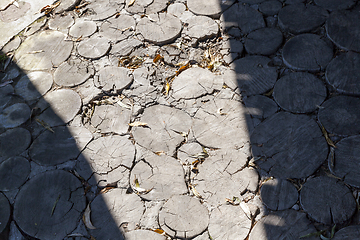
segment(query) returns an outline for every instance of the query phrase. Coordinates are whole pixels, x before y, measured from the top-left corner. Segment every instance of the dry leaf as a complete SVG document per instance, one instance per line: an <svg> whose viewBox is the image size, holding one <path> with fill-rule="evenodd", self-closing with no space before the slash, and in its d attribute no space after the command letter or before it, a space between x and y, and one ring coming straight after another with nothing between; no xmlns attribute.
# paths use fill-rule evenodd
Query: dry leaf
<svg viewBox="0 0 360 240"><path fill-rule="evenodd" d="M0 87L3 87L12 83L13 83L13 80L10 80L6 81L0 84Z"/></svg>
<svg viewBox="0 0 360 240"><path fill-rule="evenodd" d="M165 88L165 95L167 96L169 92L171 87L170 86L169 82L167 82Z"/></svg>
<svg viewBox="0 0 360 240"><path fill-rule="evenodd" d="M56 7L60 5L60 1L55 4L51 5L47 5L40 10L40 13L44 12L46 16L47 15L50 14Z"/></svg>
<svg viewBox="0 0 360 240"><path fill-rule="evenodd" d="M153 229L151 230L159 234L164 235L165 235L165 231L161 229Z"/></svg>
<svg viewBox="0 0 360 240"><path fill-rule="evenodd" d="M48 124L44 121L37 118L35 120L46 129L54 133L54 132L50 126L49 124Z"/></svg>
<svg viewBox="0 0 360 240"><path fill-rule="evenodd" d="M57 204L60 198L60 194L59 194L54 204L51 212L51 216L52 216L55 210Z"/></svg>
<svg viewBox="0 0 360 240"><path fill-rule="evenodd" d="M182 72L190 67L190 63L188 62L187 64L179 68L180 69L176 72L176 76L177 76Z"/></svg>
<svg viewBox="0 0 360 240"><path fill-rule="evenodd" d="M159 54L157 54L153 60L154 63L158 62L160 60L164 58Z"/></svg>
<svg viewBox="0 0 360 240"><path fill-rule="evenodd" d="M125 104L120 101L118 101L117 104L124 108L131 110L131 106Z"/></svg>
<svg viewBox="0 0 360 240"><path fill-rule="evenodd" d="M159 156L163 154L165 154L165 152L163 151L158 151L154 153Z"/></svg>
<svg viewBox="0 0 360 240"><path fill-rule="evenodd" d="M96 229L91 222L90 215L91 211L90 209L90 205L89 203L84 213L83 218L84 223L87 228L92 229Z"/></svg>
<svg viewBox="0 0 360 240"><path fill-rule="evenodd" d="M217 112L219 113L217 114L223 115L227 115L227 113L222 112L222 108L219 108Z"/></svg>
<svg viewBox="0 0 360 240"><path fill-rule="evenodd" d="M194 185L190 184L189 183L189 187L191 191L192 191L195 196L201 199L203 198L195 188Z"/></svg>
<svg viewBox="0 0 360 240"><path fill-rule="evenodd" d="M114 187L106 187L102 189L99 194L103 194L109 192L110 190L116 188Z"/></svg>
<svg viewBox="0 0 360 240"><path fill-rule="evenodd" d="M252 216L251 212L249 208L246 204L245 202L240 202L240 206L248 218L251 220L251 216Z"/></svg>
<svg viewBox="0 0 360 240"><path fill-rule="evenodd" d="M128 3L129 8L131 6L135 3L135 0L130 0L129 5Z"/></svg>
<svg viewBox="0 0 360 240"><path fill-rule="evenodd" d="M137 127L142 126L143 127L149 125L146 123L137 121L135 122L127 124L132 127Z"/></svg>
<svg viewBox="0 0 360 240"><path fill-rule="evenodd" d="M323 134L326 139L327 142L329 146L336 148L335 144L333 142L329 137L327 132L325 128L321 125L321 129Z"/></svg>

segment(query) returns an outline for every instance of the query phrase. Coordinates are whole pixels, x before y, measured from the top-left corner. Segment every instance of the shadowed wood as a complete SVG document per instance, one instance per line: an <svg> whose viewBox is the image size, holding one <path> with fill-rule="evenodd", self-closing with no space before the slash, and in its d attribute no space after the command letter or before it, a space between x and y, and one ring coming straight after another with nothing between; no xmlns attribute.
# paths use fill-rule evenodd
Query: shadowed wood
<svg viewBox="0 0 360 240"><path fill-rule="evenodd" d="M325 176L318 177L309 179L303 186L300 193L300 202L304 210L308 213L310 217L317 221L328 225L339 224L349 219L354 213L356 209L356 203L351 191L342 183L336 179Z"/></svg>

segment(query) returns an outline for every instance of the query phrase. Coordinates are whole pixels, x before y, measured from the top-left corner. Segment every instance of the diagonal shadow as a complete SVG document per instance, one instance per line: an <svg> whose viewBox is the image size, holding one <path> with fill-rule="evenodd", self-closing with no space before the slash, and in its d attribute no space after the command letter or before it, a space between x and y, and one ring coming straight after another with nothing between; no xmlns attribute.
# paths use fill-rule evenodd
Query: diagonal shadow
<svg viewBox="0 0 360 240"><path fill-rule="evenodd" d="M5 70L0 73L1 82L0 93L0 126L0 186L0 239L18 238L25 239L89 239L91 235L86 231L86 226L92 228L93 224L98 227L91 234L96 233L106 239L125 239L122 232L125 222L120 219L113 219L111 211L111 202L105 200L100 191L105 192L113 188L116 184L105 182L99 183L93 173L87 159L81 152L88 143L94 138L92 134L82 126L81 121L71 120L72 124L65 126L69 121L64 122L64 111L59 117L59 105L52 106L42 97L46 92L55 90L51 74L45 71L26 72L21 69L1 51L1 68ZM97 209L92 211L92 215L86 215L86 209L91 202ZM70 109L72 103L63 98L65 102L63 107ZM107 232L99 230L106 225ZM125 194L126 188L120 194ZM42 79L50 76L51 79ZM77 114L80 108L73 113Z"/></svg>
<svg viewBox="0 0 360 240"><path fill-rule="evenodd" d="M104 198L100 191L106 192L114 186L111 177L94 176L90 152L82 153L91 140L98 139L82 129L81 122L77 118L66 121L56 113L60 110L44 100L38 86L34 86L28 79L33 78L30 73L22 70L12 62L0 76L1 81L0 94L0 112L3 126L0 130L0 171L2 199L0 198L3 214L0 214L6 224L0 236L1 239L8 239L10 232L13 234L19 231L29 239L62 239L67 236L74 239L81 239L81 235L90 238L82 221L83 216L89 203L96 203L97 208L92 210L91 220L94 226L103 222L109 230L101 232L102 239L124 239L122 232L127 223L113 215L115 207L110 200ZM250 136L255 128L266 118L283 111L273 102L272 91L274 83L288 71L282 62L281 51L269 54L272 60L267 61L264 57L256 60L257 71L251 72L246 69L255 67L251 63L236 61L230 65L236 76L235 90L239 92L250 112L246 117ZM255 27L248 25L254 16L242 20L238 13L231 11L236 7L223 4L225 33L232 39L230 49L240 60L253 54L238 50L251 31L267 26L276 27L276 21L270 17ZM291 226L296 223L304 235L317 231L312 224L296 215L290 217L282 211L270 211L270 217L262 226L261 236L253 236L253 239L272 239L281 231L286 230L283 236L293 240ZM262 183L272 176L267 170L266 161L261 154L254 154ZM270 193L279 191L283 186L277 181L272 181L261 194L262 201L272 201ZM289 177L278 173L277 178L284 180L290 178L293 184L302 185L305 178ZM120 165L118 174L128 171L133 165ZM275 225L279 218L291 218L282 225ZM251 78L262 78L264 82L250 84ZM299 202L297 190L294 199L285 199L294 202L289 208ZM129 186L128 182L119 188L123 195ZM321 169L317 168L310 174L322 175ZM259 147L257 142L249 142L254 148ZM58 87L52 84L50 92ZM239 4L240 12L245 5ZM225 82L229 87L235 83ZM101 147L95 151L101 152ZM29 99L27 94L32 94ZM71 101L65 104L71 105ZM315 116L316 112L310 113ZM264 131L268 131L264 126Z"/></svg>

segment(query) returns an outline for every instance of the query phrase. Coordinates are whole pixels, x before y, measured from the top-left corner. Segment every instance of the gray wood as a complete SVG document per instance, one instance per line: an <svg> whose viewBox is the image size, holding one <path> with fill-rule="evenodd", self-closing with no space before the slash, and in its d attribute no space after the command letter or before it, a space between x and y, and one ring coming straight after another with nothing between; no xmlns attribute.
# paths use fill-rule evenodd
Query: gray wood
<svg viewBox="0 0 360 240"><path fill-rule="evenodd" d="M192 121L189 115L183 111L173 108L160 105L155 105L145 109L143 115L141 116L140 121L146 123L148 127L132 127L132 133L135 140L138 144L154 152L163 151L169 155L173 156L177 147L180 143L184 141L184 137L180 134L187 134L190 130Z"/></svg>
<svg viewBox="0 0 360 240"><path fill-rule="evenodd" d="M286 180L277 179L273 179L265 182L262 186L260 195L263 202L266 206L272 210L283 210L291 208L298 200L298 192L295 186Z"/></svg>
<svg viewBox="0 0 360 240"><path fill-rule="evenodd" d="M97 29L96 23L93 21L86 21L82 19L77 21L76 22L69 30L69 35L75 38L79 38L81 37L83 38L88 37L95 33L95 32Z"/></svg>
<svg viewBox="0 0 360 240"><path fill-rule="evenodd" d="M202 154L203 150L202 146L199 144L195 142L187 142L180 147L177 152L177 157L182 164L190 164L196 160L196 156L198 156L198 154Z"/></svg>
<svg viewBox="0 0 360 240"><path fill-rule="evenodd" d="M90 204L91 214L91 219L92 223L96 229L89 229L90 234L96 239L114 239L125 240L122 231L128 227L130 230L134 230L140 223L140 219L145 209L144 203L141 200L136 194L127 194L125 189L115 188L103 194L98 195Z"/></svg>
<svg viewBox="0 0 360 240"><path fill-rule="evenodd" d="M265 96L261 95L255 95L247 98L243 99L245 106L251 116L260 119L264 119L272 115L277 112L279 108L275 102L271 99Z"/></svg>
<svg viewBox="0 0 360 240"><path fill-rule="evenodd" d="M11 129L1 134L0 135L0 162L10 157L15 156L20 154L28 148L31 142L31 135L29 131L23 128L14 128L16 129Z"/></svg>
<svg viewBox="0 0 360 240"><path fill-rule="evenodd" d="M290 68L297 70L318 71L324 69L327 65L333 58L333 47L327 42L323 40L320 36L313 34L302 34L292 38L287 42L285 44L283 48L283 60L285 64Z"/></svg>
<svg viewBox="0 0 360 240"><path fill-rule="evenodd" d="M49 239L60 240L73 231L76 227L81 214L85 209L85 203L86 199L84 195L84 190L80 181L73 175L67 172L60 170L54 170L38 174L26 183L21 189L16 197L13 216L15 221L22 231L31 236L40 239Z"/></svg>
<svg viewBox="0 0 360 240"><path fill-rule="evenodd" d="M71 52L73 48L73 41L65 41L66 35L58 31L47 30L31 36L25 40L17 50L15 54L16 62L19 67L25 70L44 70L52 68L54 66L56 67L69 57Z"/></svg>
<svg viewBox="0 0 360 240"><path fill-rule="evenodd" d="M10 219L11 213L10 204L7 198L1 193L0 194L0 224L1 222L0 229L0 233L2 233L6 228Z"/></svg>
<svg viewBox="0 0 360 240"><path fill-rule="evenodd" d="M148 0L136 1L132 3L134 4L130 4L131 2L131 0L126 0L125 3L125 10L130 13L133 14L144 14L147 7L155 1L153 0Z"/></svg>
<svg viewBox="0 0 360 240"><path fill-rule="evenodd" d="M259 4L259 11L268 16L272 16L278 14L279 11L282 7L282 3L280 1L276 0L267 0L269 1L265 1Z"/></svg>
<svg viewBox="0 0 360 240"><path fill-rule="evenodd" d="M129 128L130 119L131 115L131 110L124 108L117 104L112 105L104 105L96 106L93 115L91 119L91 125L102 133L109 133L126 134Z"/></svg>
<svg viewBox="0 0 360 240"><path fill-rule="evenodd" d="M12 157L0 163L0 191L9 191L18 188L23 184L24 184L27 179L30 172L30 164L28 160L22 157Z"/></svg>
<svg viewBox="0 0 360 240"><path fill-rule="evenodd" d="M35 100L41 97L50 90L51 87L53 83L53 77L51 73L40 71L34 71L22 76L15 86L15 92L26 100L26 101L30 101Z"/></svg>
<svg viewBox="0 0 360 240"><path fill-rule="evenodd" d="M300 202L305 212L307 212L310 217L317 221L328 225L339 224L349 219L354 213L356 209L356 203L351 191L343 183L338 181L337 179L324 176L308 179L307 181L303 186L300 193ZM338 196L340 197L333 197Z"/></svg>
<svg viewBox="0 0 360 240"><path fill-rule="evenodd" d="M56 126L64 125L73 119L80 109L82 104L80 96L74 91L69 89L61 89L51 92L47 93L44 97L45 105L46 107L40 109L43 111L38 118L46 123L51 127ZM37 106L41 107L40 102Z"/></svg>
<svg viewBox="0 0 360 240"><path fill-rule="evenodd" d="M240 206L222 205L221 206L212 210L210 216L209 226L208 228L209 234L213 240L236 239L242 240L245 239L249 232L251 227L251 221L246 215Z"/></svg>
<svg viewBox="0 0 360 240"><path fill-rule="evenodd" d="M121 41L113 45L112 49L111 49L110 53L115 55L118 56L126 56L132 53L134 50L135 49L143 45L143 42L135 38L129 37L130 38Z"/></svg>
<svg viewBox="0 0 360 240"><path fill-rule="evenodd" d="M358 1L354 0L314 0L315 4L324 8L331 11L339 10L343 10L352 8L356 3Z"/></svg>
<svg viewBox="0 0 360 240"><path fill-rule="evenodd" d="M277 211L269 214L256 223L249 236L249 240L267 240L290 239L298 239L301 237L318 231L308 219L305 214L297 211L291 210L286 210L284 211ZM305 238L308 240L319 240L319 237L313 236Z"/></svg>
<svg viewBox="0 0 360 240"><path fill-rule="evenodd" d="M249 54L268 55L274 54L281 45L283 41L283 37L282 32L274 28L262 28L254 31L247 35L247 38L244 45L246 50Z"/></svg>
<svg viewBox="0 0 360 240"><path fill-rule="evenodd" d="M200 40L204 40L213 37L217 35L219 31L219 27L217 23L212 19L210 17L204 16L193 16L184 21L188 24L184 29L183 33L192 38L194 38Z"/></svg>
<svg viewBox="0 0 360 240"><path fill-rule="evenodd" d="M223 83L222 79L217 76L208 70L201 68L191 68L184 71L174 79L171 86L172 88L172 92L171 96L177 100L182 99L190 99L199 97L206 94L211 94L215 90L221 90Z"/></svg>
<svg viewBox="0 0 360 240"><path fill-rule="evenodd" d="M41 165L46 166L52 166L60 164L73 159L76 159L80 153L81 148L77 146L77 142L75 139L79 138L86 139L85 143L87 143L91 140L92 136L90 132L81 132L82 136L77 136L72 134L67 127L63 126L58 127L54 127L53 130L54 132L49 131L45 131L39 135L39 137L34 140L29 150L29 154L32 160ZM51 151L48 150L51 149Z"/></svg>
<svg viewBox="0 0 360 240"><path fill-rule="evenodd" d="M287 111L298 113L303 113L312 112L316 110L322 103L325 99L327 95L327 90L325 86L321 80L317 78L312 74L303 72L297 73L291 73L281 78L276 82L273 93L274 100L278 103L280 107Z"/></svg>
<svg viewBox="0 0 360 240"><path fill-rule="evenodd" d="M159 222L162 229L168 234L173 237L180 238L192 238L201 233L208 227L209 221L209 213L206 207L200 203L200 201L196 199L186 195L174 195L165 203L163 207L159 213Z"/></svg>
<svg viewBox="0 0 360 240"><path fill-rule="evenodd" d="M246 110L239 101L227 99L215 99L202 104L200 109L196 113L194 117L192 129L196 140L204 146L212 148L233 148L237 149L243 147L248 141L248 134Z"/></svg>
<svg viewBox="0 0 360 240"><path fill-rule="evenodd" d="M297 4L292 4L294 5L289 5L282 8L279 12L278 16L278 20L279 26L284 30L296 34L305 33L314 30L322 25L326 20L329 14L326 10L320 7L311 5Z"/></svg>
<svg viewBox="0 0 360 240"><path fill-rule="evenodd" d="M50 19L48 24L50 29L55 30L61 31L65 33L67 33L69 27L70 28L74 23L74 19L72 15L70 14L67 14L63 15L55 15L54 18Z"/></svg>
<svg viewBox="0 0 360 240"><path fill-rule="evenodd" d="M55 7L55 12L57 13L61 13L68 10L72 10L76 5L80 3L81 0L64 0L62 1L61 1L59 6L56 9Z"/></svg>
<svg viewBox="0 0 360 240"><path fill-rule="evenodd" d="M203 15L208 16L214 18L218 18L223 11L224 11L232 5L235 1L231 0L226 1L224 2L220 2L220 3L216 0L207 1L195 0L188 0L187 2L187 6L191 12L192 12L197 15Z"/></svg>
<svg viewBox="0 0 360 240"><path fill-rule="evenodd" d="M61 86L72 87L83 83L94 74L94 68L90 62L81 59L75 58L77 59L70 59L67 61L63 63L55 70L54 75L54 82L59 85Z"/></svg>
<svg viewBox="0 0 360 240"><path fill-rule="evenodd" d="M136 28L136 24L135 19L131 16L122 14L121 16L111 18L101 24L100 30L100 34L110 39L111 39L112 42L116 43L125 39L134 34L135 28Z"/></svg>
<svg viewBox="0 0 360 240"><path fill-rule="evenodd" d="M360 99L354 97L344 96L335 96L329 99L322 104L318 114L318 118L320 122L325 128L328 132L340 135L352 135L360 133L360 127L358 123L360 118L360 109L359 111L360 103Z"/></svg>
<svg viewBox="0 0 360 240"><path fill-rule="evenodd" d="M335 176L342 178L344 182L352 186L356 187L360 187L360 173L359 169L360 163L360 136L356 135L343 139L336 144L336 148L334 149L334 153L329 153L329 167Z"/></svg>
<svg viewBox="0 0 360 240"><path fill-rule="evenodd" d="M270 59L266 57L258 56L246 56L248 57L241 58L233 62L231 67L236 71L237 80L238 86L242 94L249 95L261 94L266 92L271 89L274 85L277 79L278 75L276 68L269 66Z"/></svg>
<svg viewBox="0 0 360 240"><path fill-rule="evenodd" d="M135 153L135 148L131 141L129 140L127 136L112 135L99 138L90 142L82 152L82 156L86 159L88 163L91 167L93 171L99 174L105 174L121 166L123 166L130 169L133 164L134 157Z"/></svg>
<svg viewBox="0 0 360 240"><path fill-rule="evenodd" d="M347 94L360 95L360 54L353 52L348 52L339 55L334 59L330 62L326 70L326 79L328 83L336 89L336 91Z"/></svg>
<svg viewBox="0 0 360 240"><path fill-rule="evenodd" d="M133 80L133 78L130 74L129 70L123 67L120 67L108 66L106 67L101 69L98 73L98 78L94 80L95 85L103 91L119 91L125 88L130 85Z"/></svg>
<svg viewBox="0 0 360 240"><path fill-rule="evenodd" d="M91 38L81 41L77 47L77 50L80 55L86 58L95 59L97 59L103 56L109 51L110 47L109 39L101 36L94 35Z"/></svg>
<svg viewBox="0 0 360 240"><path fill-rule="evenodd" d="M161 13L158 15L153 14L148 17L145 17L140 20L137 25L137 32L142 35L144 39L155 44L161 45L172 42L178 37L179 37L182 30L182 25L180 19L179 19L173 15L164 13Z"/></svg>
<svg viewBox="0 0 360 240"><path fill-rule="evenodd" d="M329 18L327 19L325 27L326 27L327 36L339 47L345 50L350 51L355 51L360 52L360 23L359 19L360 17L360 13L356 11L335 11L330 14Z"/></svg>
<svg viewBox="0 0 360 240"><path fill-rule="evenodd" d="M30 118L31 112L31 111L28 105L24 103L16 103L6 108L2 111L1 110L0 119L0 126L4 127L5 128L12 128L17 127L24 123Z"/></svg>
<svg viewBox="0 0 360 240"><path fill-rule="evenodd" d="M170 0L153 0L153 1L150 5L146 7L146 14L153 14L161 12L166 11L166 9L170 2L168 1Z"/></svg>
<svg viewBox="0 0 360 240"><path fill-rule="evenodd" d="M250 138L253 156L262 158L258 162L259 167L264 170L269 172L270 175L283 179L290 178L302 178L311 175L325 161L328 151L328 145L317 123L309 117L304 115L296 115L284 112L279 112L266 119L255 128Z"/></svg>
<svg viewBox="0 0 360 240"><path fill-rule="evenodd" d="M177 194L186 194L188 191L187 187L185 183L185 175L184 170L181 164L175 159L171 157L164 155L149 154L144 160L137 163L131 171L130 180L131 186L135 192L139 192L139 196L144 199L151 201L152 200L168 200L172 195ZM135 179L137 179L141 189L145 189L142 191L138 190L138 189L135 185Z"/></svg>
<svg viewBox="0 0 360 240"><path fill-rule="evenodd" d="M100 0L96 0L98 1L93 1L89 4L86 7L90 13L83 18L96 21L100 20L104 20L114 15L122 9L123 9L124 5L124 1L120 1L120 2L116 1Z"/></svg>
<svg viewBox="0 0 360 240"><path fill-rule="evenodd" d="M206 201L211 207L217 207L222 204L226 203L226 198L231 199L234 197L240 197L240 194L247 190L254 192L257 190L258 184L258 173L252 168L244 168L247 160L247 154L240 150L226 149L220 149L215 152L215 154L206 159L200 166L198 166L199 173L193 177L193 185L197 191Z"/></svg>
<svg viewBox="0 0 360 240"><path fill-rule="evenodd" d="M341 229L337 232L336 233L333 239L334 240L360 240L360 226L358 225L350 225L352 226L345 227Z"/></svg>
<svg viewBox="0 0 360 240"><path fill-rule="evenodd" d="M247 34L257 29L266 27L265 26L265 22L261 13L250 7L246 5L240 4L242 3L239 3L232 5L229 9L224 12L222 16L224 18L224 22L225 28L235 27L239 27L241 30L242 34Z"/></svg>

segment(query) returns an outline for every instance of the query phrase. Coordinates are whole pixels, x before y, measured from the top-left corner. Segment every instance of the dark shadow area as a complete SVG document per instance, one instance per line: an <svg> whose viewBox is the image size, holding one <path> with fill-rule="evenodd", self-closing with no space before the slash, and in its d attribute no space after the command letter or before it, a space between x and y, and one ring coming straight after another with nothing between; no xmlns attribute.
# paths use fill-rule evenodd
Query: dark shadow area
<svg viewBox="0 0 360 240"><path fill-rule="evenodd" d="M125 229L127 223L119 219L114 219L110 210L113 206L111 202L116 200L118 196L114 195L106 200L102 196L116 187L116 179L110 184L100 176L95 177L87 160L81 153L89 142L95 138L81 123L81 119L75 116L80 111L72 109L78 102L71 102L63 89L58 90L56 85L53 81L51 72L45 71L35 71L27 73L18 67L12 60L12 53L8 56L0 51L1 60L0 65L0 176L0 239L33 239L90 239L92 235L98 239L125 239L120 229ZM51 92L63 93L55 97L55 105L51 106L42 96ZM119 194L126 194L127 188L123 186L115 191ZM68 109L74 116L64 115L64 109ZM61 117L57 115L56 111L61 113ZM73 90L65 90L73 94ZM68 121L64 122L65 117Z"/></svg>
<svg viewBox="0 0 360 240"><path fill-rule="evenodd" d="M289 1L239 0L230 7L222 0L223 20L223 38L230 38L231 50L236 58L229 66L235 72L230 72L225 84L240 94L247 111L247 120L252 154L251 165L256 167L260 177L259 193L265 207L260 215L254 217L251 232L247 239L252 240L289 239L319 239L323 237L332 238L337 231L342 230L335 239L358 239L359 212L357 207L358 193L358 185L351 180L355 173L350 169L358 165L357 160L342 160L341 153L348 151L346 155L352 159L353 152L359 152L354 142L356 138L348 139L349 135L359 134L355 123L348 114L356 112L359 93L356 81L359 72L351 70L347 66L338 64L335 60L343 59L345 54L353 56L347 63L357 65L358 49L343 42L339 45L332 27L337 24L336 19L338 14L359 15L358 1ZM343 35L355 22L350 22L351 17L344 17L342 25L335 30ZM334 77L333 72L342 72ZM356 113L353 119L359 119ZM351 127L348 121L355 125ZM341 145L347 142L346 147Z"/></svg>

